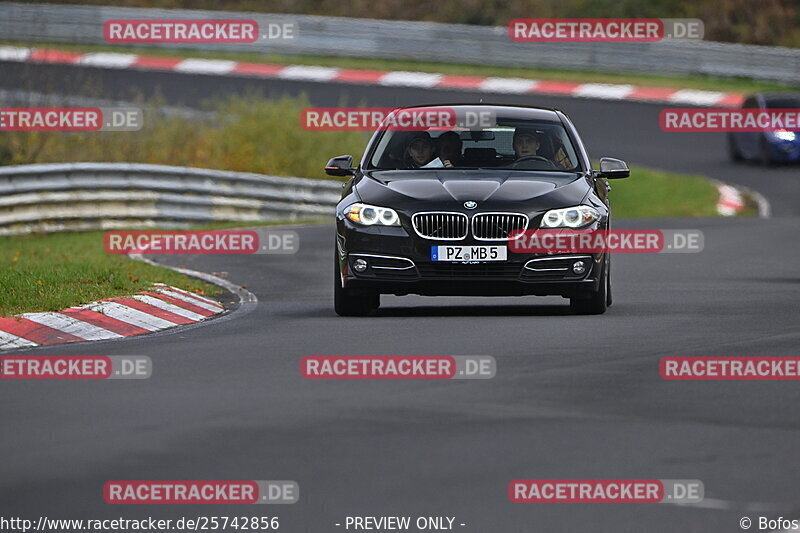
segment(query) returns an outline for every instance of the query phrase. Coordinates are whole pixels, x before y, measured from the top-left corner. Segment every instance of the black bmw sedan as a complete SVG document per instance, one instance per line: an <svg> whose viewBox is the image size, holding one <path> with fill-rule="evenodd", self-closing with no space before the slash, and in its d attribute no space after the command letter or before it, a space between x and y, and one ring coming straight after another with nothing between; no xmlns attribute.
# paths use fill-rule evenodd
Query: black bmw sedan
<svg viewBox="0 0 800 533"><path fill-rule="evenodd" d="M592 170L589 156L574 126L562 111L545 108L485 105L449 105L424 108L459 117L451 126L406 128L381 126L371 138L359 165L353 169L353 156L337 156L327 163L326 174L349 177L336 210L335 311L345 317L371 314L379 307L381 294L457 295L486 296L559 295L569 299L573 312L580 314L602 314L611 303L610 254L599 251L585 254L520 252L509 246L509 240L540 228L609 229L610 213L607 179L630 176L625 162L603 157L599 170ZM478 127L469 117L481 115ZM393 113L400 113L422 108L404 108Z"/></svg>

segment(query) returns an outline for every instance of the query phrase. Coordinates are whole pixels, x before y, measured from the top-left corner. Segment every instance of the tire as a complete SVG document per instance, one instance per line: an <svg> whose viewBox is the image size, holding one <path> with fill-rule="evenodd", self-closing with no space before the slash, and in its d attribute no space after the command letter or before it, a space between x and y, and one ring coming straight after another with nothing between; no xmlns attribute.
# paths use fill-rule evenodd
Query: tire
<svg viewBox="0 0 800 533"><path fill-rule="evenodd" d="M598 290L591 293L588 297L578 298L570 298L570 308L574 314L583 315L592 315L603 314L607 309L610 284L609 268L608 259L603 263L603 269L601 275L601 280Z"/></svg>
<svg viewBox="0 0 800 533"><path fill-rule="evenodd" d="M734 162L740 162L744 160L744 158L741 153L732 134L727 134L727 142L728 152L730 159Z"/></svg>
<svg viewBox="0 0 800 533"><path fill-rule="evenodd" d="M767 141L762 140L761 145L761 162L766 166L770 167L775 165L775 161L773 159L771 149Z"/></svg>
<svg viewBox="0 0 800 533"><path fill-rule="evenodd" d="M607 265L608 270L606 278L606 307L610 307L613 302L612 295L611 272L612 274L611 263L611 258L609 255Z"/></svg>
<svg viewBox="0 0 800 533"><path fill-rule="evenodd" d="M379 308L380 302L380 294L374 291L353 289L342 287L338 257L335 257L334 280L334 309L338 316L367 316L373 313Z"/></svg>

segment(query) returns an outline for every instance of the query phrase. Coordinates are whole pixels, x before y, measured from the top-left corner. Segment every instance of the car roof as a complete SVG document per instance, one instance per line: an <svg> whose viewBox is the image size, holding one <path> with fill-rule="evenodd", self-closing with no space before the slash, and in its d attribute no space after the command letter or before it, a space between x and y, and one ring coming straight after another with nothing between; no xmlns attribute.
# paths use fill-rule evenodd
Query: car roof
<svg viewBox="0 0 800 533"><path fill-rule="evenodd" d="M498 114L515 116L521 119L534 120L543 120L560 122L560 118L558 114L560 110L553 108L530 106L477 103L453 103L451 104L419 105L415 106L401 107L397 108L398 110L403 109L428 108L433 109L466 108L484 111L492 111Z"/></svg>

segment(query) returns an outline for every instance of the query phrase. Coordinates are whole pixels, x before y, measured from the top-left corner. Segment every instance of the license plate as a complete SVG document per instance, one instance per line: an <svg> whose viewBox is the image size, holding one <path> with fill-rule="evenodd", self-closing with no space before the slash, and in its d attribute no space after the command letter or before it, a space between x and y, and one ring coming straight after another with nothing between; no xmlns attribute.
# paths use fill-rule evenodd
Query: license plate
<svg viewBox="0 0 800 533"><path fill-rule="evenodd" d="M507 246L431 246L431 261L446 261L457 262L468 261L472 262L493 261L503 261L507 260Z"/></svg>

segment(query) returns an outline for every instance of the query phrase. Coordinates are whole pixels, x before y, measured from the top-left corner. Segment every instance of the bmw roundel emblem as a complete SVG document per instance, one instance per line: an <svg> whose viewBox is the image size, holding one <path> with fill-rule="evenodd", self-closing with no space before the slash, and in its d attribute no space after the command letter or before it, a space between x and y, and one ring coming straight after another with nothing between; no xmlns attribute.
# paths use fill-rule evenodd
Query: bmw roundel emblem
<svg viewBox="0 0 800 533"><path fill-rule="evenodd" d="M468 201L464 203L464 207L468 209L475 209L477 206L477 202L473 201Z"/></svg>

